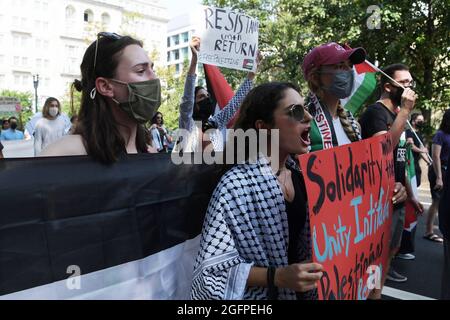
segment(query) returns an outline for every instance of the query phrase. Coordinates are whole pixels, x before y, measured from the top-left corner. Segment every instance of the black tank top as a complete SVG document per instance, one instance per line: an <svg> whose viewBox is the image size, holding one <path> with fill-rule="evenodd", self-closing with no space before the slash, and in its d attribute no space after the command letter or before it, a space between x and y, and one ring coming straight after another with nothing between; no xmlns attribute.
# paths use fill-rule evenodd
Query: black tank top
<svg viewBox="0 0 450 320"><path fill-rule="evenodd" d="M289 264L300 262L298 255L301 232L303 231L306 221L306 211L307 203L305 183L302 174L295 169L290 169L295 192L295 196L292 202L285 201L288 220L289 232L288 259Z"/></svg>

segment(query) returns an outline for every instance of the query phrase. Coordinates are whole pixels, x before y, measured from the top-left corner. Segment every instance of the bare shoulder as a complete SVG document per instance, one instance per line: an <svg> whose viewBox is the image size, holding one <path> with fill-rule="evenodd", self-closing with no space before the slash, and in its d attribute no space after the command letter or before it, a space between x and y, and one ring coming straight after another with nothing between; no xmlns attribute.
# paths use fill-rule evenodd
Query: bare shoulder
<svg viewBox="0 0 450 320"><path fill-rule="evenodd" d="M83 139L82 139L81 135L67 135L46 147L39 155L44 157L49 156L70 156L83 155L87 155L86 149L83 143Z"/></svg>

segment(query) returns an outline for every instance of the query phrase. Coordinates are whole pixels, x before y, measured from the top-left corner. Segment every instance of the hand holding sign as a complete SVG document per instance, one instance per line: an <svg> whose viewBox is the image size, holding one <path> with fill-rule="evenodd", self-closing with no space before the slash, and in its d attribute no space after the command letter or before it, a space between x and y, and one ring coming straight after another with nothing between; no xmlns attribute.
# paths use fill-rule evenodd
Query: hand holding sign
<svg viewBox="0 0 450 320"><path fill-rule="evenodd" d="M248 79L253 80L255 78L256 74L258 71L261 63L263 59L263 55L261 54L259 50L257 51L256 64L257 64L256 71L254 72L249 72L248 75Z"/></svg>
<svg viewBox="0 0 450 320"><path fill-rule="evenodd" d="M397 182L396 181L394 188L394 195L392 199L393 204L402 203L406 201L407 197L407 193L405 188L401 183Z"/></svg>
<svg viewBox="0 0 450 320"><path fill-rule="evenodd" d="M323 268L321 264L315 263L295 263L285 267L277 268L275 274L275 286L282 288L289 288L294 290L298 292L306 292L317 288L317 283L321 278L323 274L321 271Z"/></svg>
<svg viewBox="0 0 450 320"><path fill-rule="evenodd" d="M200 38L195 36L193 37L192 38L190 44L189 43L193 56L197 57L198 53L198 52L200 49Z"/></svg>

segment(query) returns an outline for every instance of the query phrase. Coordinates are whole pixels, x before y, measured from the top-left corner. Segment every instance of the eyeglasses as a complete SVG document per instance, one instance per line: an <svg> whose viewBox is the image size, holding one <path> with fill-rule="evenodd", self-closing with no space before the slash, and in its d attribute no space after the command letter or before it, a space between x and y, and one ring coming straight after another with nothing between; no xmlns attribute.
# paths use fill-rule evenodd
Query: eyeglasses
<svg viewBox="0 0 450 320"><path fill-rule="evenodd" d="M113 40L118 40L123 37L122 36L115 33L105 32L101 32L97 34L97 38L96 43L94 60L93 71L95 77L96 64L98 51L98 45L99 39L100 37L104 37Z"/></svg>
<svg viewBox="0 0 450 320"><path fill-rule="evenodd" d="M304 119L305 111L305 106L300 104L291 104L287 110L287 114L291 117L297 121L301 121Z"/></svg>
<svg viewBox="0 0 450 320"><path fill-rule="evenodd" d="M396 81L400 84L406 88L408 88L415 89L416 87L416 82L413 80L409 81L411 80L404 80L402 81ZM397 87L397 85L391 83L392 85Z"/></svg>

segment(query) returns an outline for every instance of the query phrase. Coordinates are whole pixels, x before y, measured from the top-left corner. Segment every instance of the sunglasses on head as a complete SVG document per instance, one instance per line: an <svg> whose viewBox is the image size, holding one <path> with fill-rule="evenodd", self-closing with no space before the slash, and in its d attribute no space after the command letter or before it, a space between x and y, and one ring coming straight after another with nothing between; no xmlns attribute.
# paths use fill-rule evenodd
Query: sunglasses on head
<svg viewBox="0 0 450 320"><path fill-rule="evenodd" d="M295 120L297 121L301 121L304 119L305 111L305 106L301 104L293 104L289 106L287 110L287 114Z"/></svg>
<svg viewBox="0 0 450 320"><path fill-rule="evenodd" d="M94 63L93 67L94 75L95 75L96 64L98 51L98 45L99 39L100 37L104 37L113 40L118 40L122 38L122 36L115 33L105 32L101 32L97 34L97 37L95 50Z"/></svg>
<svg viewBox="0 0 450 320"><path fill-rule="evenodd" d="M93 69L93 76L95 80L96 76L96 66L98 51L98 47L99 39L100 37L104 37L113 40L117 40L121 38L122 38L122 36L115 33L105 32L101 32L97 34L97 38L95 48L94 62ZM94 86L95 87L91 90L90 95L91 99L94 100L96 95L96 87Z"/></svg>

